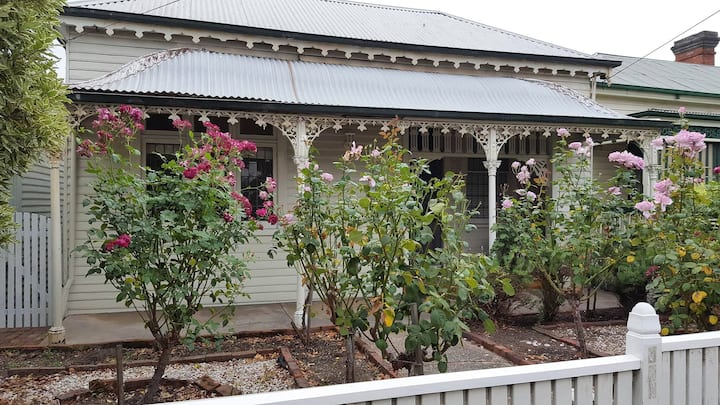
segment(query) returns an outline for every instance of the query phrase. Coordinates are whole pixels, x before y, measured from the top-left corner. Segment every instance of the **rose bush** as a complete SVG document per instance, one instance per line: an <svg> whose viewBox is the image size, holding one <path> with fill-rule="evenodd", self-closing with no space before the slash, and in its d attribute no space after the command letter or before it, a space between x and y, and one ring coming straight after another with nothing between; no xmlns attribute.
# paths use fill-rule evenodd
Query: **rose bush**
<svg viewBox="0 0 720 405"><path fill-rule="evenodd" d="M236 255L237 246L249 242L260 225L257 220L271 218L272 203L255 210L236 185L235 172L243 167L243 157L256 151L254 143L234 139L211 123L204 123L207 131L196 138L191 132L181 140L187 144L172 159L164 161L159 172L139 165L135 160L141 153L133 147L133 140L143 128L144 112L129 106L120 106L117 112L101 108L93 125L95 138L79 140L78 153L88 159L87 172L95 176L92 185L93 193L83 203L90 213L88 240L79 248L90 266L88 275L99 274L118 291L117 300L137 310L155 339L161 353L155 373L144 400L151 401L157 391L159 381L169 360L171 348L182 340L191 345L202 331L214 332L221 322L227 324L235 298L242 293L242 282L247 276L246 258ZM200 322L194 316L207 302L227 305L223 310L212 309L209 321ZM177 128L187 129L189 122L175 121ZM275 187L275 181L269 178L265 185L269 190ZM273 202L267 193L266 202Z"/></svg>
<svg viewBox="0 0 720 405"><path fill-rule="evenodd" d="M580 320L579 307L581 300L590 296L610 278L617 266L617 257L625 257L623 240L627 238L627 214L632 208L631 202L637 193L635 171L644 167L642 159L626 151L611 154L609 158L617 167L617 173L606 186L593 179L590 164L594 143L591 137L568 143L569 132L560 128L552 161L558 175L552 183L557 191L553 196L548 192L551 185L547 170L533 176L534 160L513 163L511 167L522 188L504 196L496 226L497 238L493 247L493 252L507 272L515 275L515 280L522 286L533 278L539 280L542 290L543 320L553 319L563 301L567 300L571 305L575 318L578 339L584 350L584 335Z"/></svg>
<svg viewBox="0 0 720 405"><path fill-rule="evenodd" d="M689 130L681 110L681 130L673 136L659 138L653 143L663 156L662 180L654 186L654 198L640 201L636 207L644 216L634 224L635 234L633 241L637 255L646 259L635 270L645 274L649 281L648 288L657 299L655 305L658 310L669 314L669 321L662 333L667 334L679 330L703 330L716 329L720 310L720 265L718 233L718 215L720 211L720 196L717 179L718 167L714 172L715 177L706 182L706 172L697 155L706 149L703 134Z"/></svg>
<svg viewBox="0 0 720 405"><path fill-rule="evenodd" d="M441 372L447 369L446 350L461 342L462 332L468 329L464 319L478 314L487 319L477 305L492 298L492 290L486 280L487 272L492 270L492 263L482 255L467 253L463 234L473 228L468 221L472 214L464 193L462 176L447 172L443 178L423 179L429 172L426 160L407 159L408 151L398 143L398 128L392 128L382 134L386 143L364 146L353 144L336 165L339 178L321 170L314 161L301 171L299 182L303 188L295 210L281 219L282 229L276 236L279 246L286 251L289 264L297 266L307 285L321 297L341 333L350 343L355 333L361 333L373 342L396 367L407 367L411 374L421 374L423 361L436 361ZM406 332L403 347L392 347L390 335ZM347 353L352 356L352 343Z"/></svg>

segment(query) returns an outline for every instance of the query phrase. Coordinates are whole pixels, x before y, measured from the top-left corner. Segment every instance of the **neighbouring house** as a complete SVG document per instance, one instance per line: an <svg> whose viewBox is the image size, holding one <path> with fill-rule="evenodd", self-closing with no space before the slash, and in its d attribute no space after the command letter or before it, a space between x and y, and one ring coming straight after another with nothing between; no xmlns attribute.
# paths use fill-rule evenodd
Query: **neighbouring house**
<svg viewBox="0 0 720 405"><path fill-rule="evenodd" d="M715 50L720 40L717 32L704 31L674 42L672 50L675 55L675 61L659 60L599 53L594 56L608 60L620 61L622 64L613 68L609 76L598 81L596 101L617 112L639 118L664 120L674 122L673 126L663 130L663 135L668 135L678 130L678 110L681 106L686 108L685 116L688 120L692 130L707 134L708 149L700 154L699 158L705 164L707 175L711 173L713 167L720 165L720 66L716 66ZM609 167L599 168L609 174Z"/></svg>
<svg viewBox="0 0 720 405"><path fill-rule="evenodd" d="M481 215L474 220L479 229L467 238L474 251L487 250L493 240L499 185L514 182L509 163L535 157L537 170L553 170L549 160L557 128L567 128L575 137L590 136L605 142L631 143L649 152L651 140L669 125L665 122L631 117L614 111L595 101L597 84L621 65L622 60L593 56L441 12L329 0L126 0L122 1L70 1L61 16L61 32L67 58L66 78L72 92L71 116L75 127L88 126L98 108L130 103L146 111L146 129L137 142L147 165L158 165L155 153L170 154L177 150L180 140L170 121L178 117L193 121L199 130L208 119L236 137L255 140L260 150L241 175L244 183L274 175L281 185L274 199L284 211L292 208L296 192L295 173L307 160L310 145L319 149L321 165L328 167L353 141L365 145L397 115L405 144L416 156L431 158L432 172L457 171L467 175L466 194L472 202L481 204ZM63 242L68 277L60 295L63 315L124 310L112 288L98 276L86 277L87 264L70 249L86 238L88 224L82 201L92 180L74 151L74 137L70 137L64 168ZM260 236L261 243L249 246L257 258L246 288L252 303L295 301L302 305L302 290L297 275L282 257L266 258L274 227L268 225ZM648 174L644 180L648 186L654 179Z"/></svg>

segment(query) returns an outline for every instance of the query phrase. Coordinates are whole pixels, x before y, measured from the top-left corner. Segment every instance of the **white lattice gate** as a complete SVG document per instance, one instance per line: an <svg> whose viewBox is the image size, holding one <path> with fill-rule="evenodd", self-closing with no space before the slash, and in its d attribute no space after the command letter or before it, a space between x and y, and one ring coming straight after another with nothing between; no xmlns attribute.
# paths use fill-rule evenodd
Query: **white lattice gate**
<svg viewBox="0 0 720 405"><path fill-rule="evenodd" d="M49 261L49 218L41 215L28 213L15 213L15 221L18 226L16 233L16 243L10 245L4 250L0 251L0 328L39 327L49 325L48 267Z"/></svg>

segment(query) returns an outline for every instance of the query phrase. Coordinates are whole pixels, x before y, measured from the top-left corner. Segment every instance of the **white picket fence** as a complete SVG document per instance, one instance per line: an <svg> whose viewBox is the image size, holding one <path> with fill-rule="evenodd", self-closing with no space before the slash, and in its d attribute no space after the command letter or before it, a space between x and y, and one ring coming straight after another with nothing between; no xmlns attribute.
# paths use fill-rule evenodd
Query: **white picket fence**
<svg viewBox="0 0 720 405"><path fill-rule="evenodd" d="M7 249L0 251L0 328L39 327L49 325L49 295L48 290L49 240L49 231L50 223L49 218L36 214L17 212L14 218L18 226L16 233L16 243L10 245Z"/></svg>
<svg viewBox="0 0 720 405"><path fill-rule="evenodd" d="M625 355L535 365L471 371L310 388L275 392L181 402L187 405L305 404L310 405L361 404L368 405L719 405L720 379L718 369L720 332L708 332L681 336L661 337L659 320L650 304L640 303L631 312L628 322L627 347Z"/></svg>

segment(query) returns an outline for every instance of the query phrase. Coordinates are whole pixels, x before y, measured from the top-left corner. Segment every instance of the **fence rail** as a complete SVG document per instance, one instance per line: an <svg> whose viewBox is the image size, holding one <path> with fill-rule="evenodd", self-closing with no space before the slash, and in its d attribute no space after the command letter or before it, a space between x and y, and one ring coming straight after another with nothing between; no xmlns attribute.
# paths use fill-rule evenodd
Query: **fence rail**
<svg viewBox="0 0 720 405"><path fill-rule="evenodd" d="M720 331L661 338L658 316L649 304L640 303L630 312L625 355L553 363L431 375L275 392L181 402L186 405L246 405L250 404L323 405L347 404L382 405L633 405L719 405L720 382L719 361Z"/></svg>
<svg viewBox="0 0 720 405"><path fill-rule="evenodd" d="M49 231L50 223L49 218L36 214L18 212L14 214L15 221L18 225L15 238L16 242L0 252L0 328L38 327L49 325L49 298L48 287L49 241Z"/></svg>

